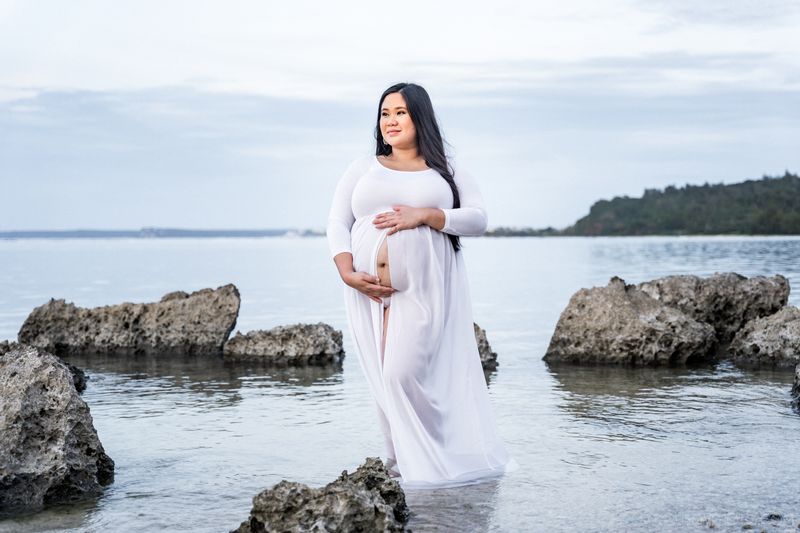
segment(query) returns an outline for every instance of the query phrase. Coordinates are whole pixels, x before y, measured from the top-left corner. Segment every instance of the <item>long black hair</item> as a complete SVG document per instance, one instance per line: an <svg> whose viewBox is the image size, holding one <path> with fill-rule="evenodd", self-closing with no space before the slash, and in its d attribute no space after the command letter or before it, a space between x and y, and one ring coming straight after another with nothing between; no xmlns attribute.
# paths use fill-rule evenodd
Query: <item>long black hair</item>
<svg viewBox="0 0 800 533"><path fill-rule="evenodd" d="M442 138L430 98L426 90L419 85L412 83L398 83L386 89L381 96L379 101L375 132L376 146L376 156L383 155L388 155L392 153L392 146L384 142L380 126L382 104L387 95L393 93L399 93L404 97L409 115L416 130L416 137L419 153L424 158L427 165L438 172L449 185L453 196L453 208L460 208L460 196L454 180L454 174L449 165L445 153ZM451 234L447 234L456 252L462 248L459 237Z"/></svg>

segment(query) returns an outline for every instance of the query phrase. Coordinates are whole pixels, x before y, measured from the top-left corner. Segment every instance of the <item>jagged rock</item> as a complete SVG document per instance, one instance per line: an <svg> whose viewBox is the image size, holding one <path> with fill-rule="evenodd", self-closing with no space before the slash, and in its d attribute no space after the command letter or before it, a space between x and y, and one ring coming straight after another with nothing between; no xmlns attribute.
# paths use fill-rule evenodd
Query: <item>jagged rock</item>
<svg viewBox="0 0 800 533"><path fill-rule="evenodd" d="M791 392L793 399L792 405L796 409L800 410L800 363L795 368L795 374L793 386Z"/></svg>
<svg viewBox="0 0 800 533"><path fill-rule="evenodd" d="M800 308L788 306L774 314L749 321L735 336L728 349L734 363L740 366L753 367L794 368L800 361Z"/></svg>
<svg viewBox="0 0 800 533"><path fill-rule="evenodd" d="M83 370L65 361L61 360L61 362L71 371L73 382L78 392L81 393L86 389L86 382L87 378ZM6 341L0 341L0 356L14 349L21 349L28 346L14 341L4 340Z"/></svg>
<svg viewBox="0 0 800 533"><path fill-rule="evenodd" d="M494 370L498 367L497 358L497 353L492 351L486 335L486 331L476 323L473 323L475 335L478 346L481 363L484 370Z"/></svg>
<svg viewBox="0 0 800 533"><path fill-rule="evenodd" d="M321 488L311 488L304 484L284 480L255 496L250 516L233 533L308 531L343 532L357 531L370 532L386 532L403 531L409 516L404 494L399 484L391 478L381 459L371 457L351 475L344 471L338 479Z"/></svg>
<svg viewBox="0 0 800 533"><path fill-rule="evenodd" d="M103 486L113 482L114 462L105 452L98 438L89 409L75 388L72 375L66 366L58 357L32 346L14 346L8 352L0 356L0 463L0 515L6 516L39 510L50 504L74 502L100 494Z"/></svg>
<svg viewBox="0 0 800 533"><path fill-rule="evenodd" d="M637 288L665 304L679 309L696 320L710 324L715 328L719 343L724 344L730 342L736 332L749 320L773 314L786 305L790 289L788 279L781 275L769 277L757 276L749 278L734 272L716 273L706 279L693 275L678 275L665 277L637 284Z"/></svg>
<svg viewBox="0 0 800 533"><path fill-rule="evenodd" d="M300 324L276 327L269 330L256 330L243 334L237 331L235 335L226 342L223 349L223 356L226 361L258 361L281 366L324 365L341 362L344 355L341 332L324 323Z"/></svg>
<svg viewBox="0 0 800 533"><path fill-rule="evenodd" d="M157 303L125 303L92 308L80 308L61 299L52 299L47 303L34 309L24 322L19 333L20 342L40 347L59 356L68 356L73 354L136 355L197 355L220 356L225 342L235 325L240 305L239 291L232 283L214 289L206 288L187 294L180 291L169 293Z"/></svg>
<svg viewBox="0 0 800 533"><path fill-rule="evenodd" d="M705 361L712 357L716 342L714 329L709 325L696 321L679 310L665 305L634 286L626 284L621 278L614 276L605 287L584 288L573 294L566 308L561 314L543 360L548 362L599 363L642 365L673 365Z"/></svg>
<svg viewBox="0 0 800 533"><path fill-rule="evenodd" d="M160 300L160 302L166 302L172 300L177 300L189 298L189 294L184 291L179 290L175 291L165 294Z"/></svg>

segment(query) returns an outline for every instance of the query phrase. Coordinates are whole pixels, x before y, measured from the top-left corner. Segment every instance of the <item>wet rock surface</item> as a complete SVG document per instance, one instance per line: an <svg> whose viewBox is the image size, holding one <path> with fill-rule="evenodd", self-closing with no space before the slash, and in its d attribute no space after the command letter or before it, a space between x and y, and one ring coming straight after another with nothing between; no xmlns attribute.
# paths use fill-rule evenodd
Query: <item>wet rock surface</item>
<svg viewBox="0 0 800 533"><path fill-rule="evenodd" d="M478 347L481 363L484 370L494 370L498 367L497 357L497 353L492 350L487 338L485 330L476 323L473 323L475 335Z"/></svg>
<svg viewBox="0 0 800 533"><path fill-rule="evenodd" d="M694 275L681 275L669 276L637 284L637 288L668 306L675 307L696 320L712 325L717 333L717 340L722 344L730 342L736 332L752 319L773 314L787 304L790 289L788 279L781 275L776 275L771 277L757 276L749 278L733 272L715 274L705 278Z"/></svg>
<svg viewBox="0 0 800 533"><path fill-rule="evenodd" d="M380 458L367 458L366 462L350 475L345 470L338 479L320 488L311 488L304 484L284 480L255 496L250 516L233 533L275 532L279 531L380 532L403 531L409 517L409 512L401 486L391 478Z"/></svg>
<svg viewBox="0 0 800 533"><path fill-rule="evenodd" d="M75 387L72 373L59 358L36 347L11 344L11 349L0 357L0 516L8 516L40 510L46 505L75 502L98 495L102 492L102 487L112 482L114 475L114 462L105 452L96 432L89 409Z"/></svg>
<svg viewBox="0 0 800 533"><path fill-rule="evenodd" d="M735 364L746 367L777 368L795 368L800 361L800 308L788 306L771 315L749 321L735 336L728 350Z"/></svg>
<svg viewBox="0 0 800 533"><path fill-rule="evenodd" d="M34 309L24 322L18 336L20 342L42 348L58 356L78 354L178 356L187 355L220 356L225 342L235 326L240 304L239 292L233 284L227 284L216 289L206 288L188 294L182 291L171 292L155 303L125 303L92 308L80 308L62 299L52 299L47 303Z"/></svg>
<svg viewBox="0 0 800 533"><path fill-rule="evenodd" d="M567 306L560 316L546 353L543 359L548 362L563 362L589 364L595 363L656 366L685 364L706 361L711 358L716 346L716 335L713 327L692 318L678 309L665 305L633 285L626 284L621 278L614 276L605 287L584 288L573 294Z"/></svg>
<svg viewBox="0 0 800 533"><path fill-rule="evenodd" d="M800 363L795 368L795 373L793 386L791 390L791 394L793 399L792 404L795 409L800 409Z"/></svg>
<svg viewBox="0 0 800 533"><path fill-rule="evenodd" d="M300 324L276 327L269 330L256 330L243 334L237 331L235 335L226 342L223 349L223 356L226 361L257 361L279 366L325 365L340 363L344 356L341 332L322 322L315 324Z"/></svg>

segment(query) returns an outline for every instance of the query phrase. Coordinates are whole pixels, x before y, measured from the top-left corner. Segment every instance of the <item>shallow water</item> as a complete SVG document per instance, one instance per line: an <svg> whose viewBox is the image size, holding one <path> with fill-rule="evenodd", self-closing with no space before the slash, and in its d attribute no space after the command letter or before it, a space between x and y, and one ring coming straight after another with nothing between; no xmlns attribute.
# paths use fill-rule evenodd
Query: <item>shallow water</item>
<svg viewBox="0 0 800 533"><path fill-rule="evenodd" d="M794 287L800 283L800 238L642 238L463 238L476 322L484 327L501 366L487 378L501 433L521 468L496 481L458 488L407 492L413 515L409 527L415 531L709 531L708 519L721 531L739 531L746 522L769 531L796 531L800 521L800 455L797 451L800 417L790 406L791 372L744 371L727 364L693 370L547 366L541 359L561 310L578 288L605 284L613 274L633 283L669 274L733 271L748 275L783 273ZM90 375L85 395L103 446L116 463L115 481L97 500L0 522L0 531L229 531L247 517L253 495L284 478L321 486L383 451L376 416L345 324L341 285L323 239L229 239L0 240L0 339L13 339L29 311L55 296L85 307L131 301L157 301L164 293L235 283L243 297L236 330L243 331L290 323L325 321L345 332L346 357L341 367L279 370L196 359L70 359ZM793 292L789 303L799 305L800 292ZM766 520L770 512L782 515L781 520Z"/></svg>

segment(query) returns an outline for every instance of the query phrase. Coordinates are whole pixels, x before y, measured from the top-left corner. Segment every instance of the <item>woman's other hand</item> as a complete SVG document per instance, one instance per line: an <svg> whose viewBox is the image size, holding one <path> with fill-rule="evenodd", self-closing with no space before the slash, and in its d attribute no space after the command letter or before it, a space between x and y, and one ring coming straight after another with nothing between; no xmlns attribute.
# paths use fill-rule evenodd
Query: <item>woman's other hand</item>
<svg viewBox="0 0 800 533"><path fill-rule="evenodd" d="M359 291L378 303L382 303L381 298L391 296L396 290L389 286L384 286L379 284L379 278L364 272L352 272L347 274L343 278L344 282L349 286Z"/></svg>
<svg viewBox="0 0 800 533"><path fill-rule="evenodd" d="M429 209L425 208L417 208L401 205L393 206L393 211L379 213L372 221L376 228L390 228L386 235L390 235L400 230L411 229L419 226L425 223Z"/></svg>

